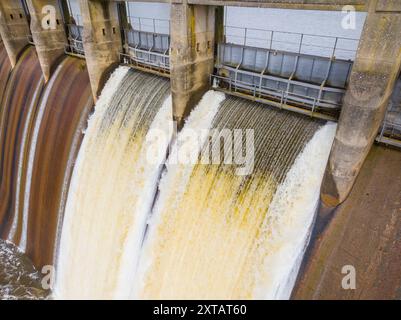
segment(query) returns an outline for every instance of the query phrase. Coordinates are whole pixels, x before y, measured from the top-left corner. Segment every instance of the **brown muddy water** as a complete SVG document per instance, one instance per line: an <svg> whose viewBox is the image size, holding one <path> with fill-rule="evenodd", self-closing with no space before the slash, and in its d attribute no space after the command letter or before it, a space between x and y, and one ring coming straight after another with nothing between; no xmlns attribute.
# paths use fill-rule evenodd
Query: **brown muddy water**
<svg viewBox="0 0 401 320"><path fill-rule="evenodd" d="M11 300L24 299L28 300L45 299L49 296L50 291L42 289L42 280L44 280L42 274L37 271L30 260L13 244L0 239L0 300Z"/></svg>

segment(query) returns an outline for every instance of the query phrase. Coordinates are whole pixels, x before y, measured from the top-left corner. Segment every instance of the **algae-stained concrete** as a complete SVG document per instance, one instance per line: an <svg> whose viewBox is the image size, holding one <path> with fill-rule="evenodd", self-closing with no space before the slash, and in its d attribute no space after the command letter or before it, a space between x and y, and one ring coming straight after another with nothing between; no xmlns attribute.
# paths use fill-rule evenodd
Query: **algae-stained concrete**
<svg viewBox="0 0 401 320"><path fill-rule="evenodd" d="M33 41L34 41L39 60L46 82L48 81L58 59L64 55L65 49L67 42L62 14L57 0L27 0L27 3L31 17L31 29Z"/></svg>
<svg viewBox="0 0 401 320"><path fill-rule="evenodd" d="M83 22L83 43L91 85L95 101L100 94L108 74L111 69L119 63L119 54L122 50L122 45L119 21L118 12L118 7L116 2L111 2L88 0L80 0L80 6Z"/></svg>
<svg viewBox="0 0 401 320"><path fill-rule="evenodd" d="M319 229L324 218L331 218L321 233L316 235L306 256L303 268L300 273L298 281L293 293L293 299L401 299L401 151L391 149L375 145L370 152L353 189L348 199L333 212L329 212L327 217L323 217L324 210L320 210L316 228ZM346 274L342 274L342 268L346 265L351 265L355 267L356 275L356 290L343 290L342 281Z"/></svg>
<svg viewBox="0 0 401 320"><path fill-rule="evenodd" d="M0 33L8 55L13 68L16 64L18 59L23 50L28 44L28 37L30 33L27 17L20 1L10 0L0 0Z"/></svg>
<svg viewBox="0 0 401 320"><path fill-rule="evenodd" d="M210 76L213 72L214 62L214 50L216 21L215 20L215 7L183 4L171 4L171 48L170 52L171 70L171 84L174 119L181 125L183 120L196 105L202 96L210 87Z"/></svg>

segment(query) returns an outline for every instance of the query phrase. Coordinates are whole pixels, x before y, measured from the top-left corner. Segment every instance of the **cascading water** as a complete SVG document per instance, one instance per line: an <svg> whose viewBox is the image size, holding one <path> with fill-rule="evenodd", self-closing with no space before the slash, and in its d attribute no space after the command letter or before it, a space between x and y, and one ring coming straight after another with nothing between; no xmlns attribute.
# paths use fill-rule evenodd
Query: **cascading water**
<svg viewBox="0 0 401 320"><path fill-rule="evenodd" d="M254 129L254 169L251 175L238 175L238 168L231 164L204 164L203 151L195 165L169 163L160 184L160 195L155 207L141 260L133 296L137 298L154 299L211 299L288 298L299 266L299 256L303 254L319 195L319 189L335 130L335 124L324 125L301 116L279 111L237 98L227 97L213 117L214 110L203 100L193 112L178 138L170 158L175 157L187 142L184 138L180 143L180 136L187 136L189 131L205 129L201 118L213 118L211 126L217 130ZM207 139L202 151L224 148L216 144L210 147ZM241 147L235 152L241 154L247 144L239 144L242 136L233 136ZM213 93L208 93L204 98L209 99ZM222 98L215 93L215 99Z"/></svg>
<svg viewBox="0 0 401 320"><path fill-rule="evenodd" d="M24 229L23 237L25 246L21 246L32 259L36 266L53 265L59 234L59 227L62 223L66 198L74 164L83 136L82 132L86 126L88 116L94 104L88 75L85 62L83 60L67 56L59 65L46 85L38 105L36 116L30 132L30 144L26 153L20 156L24 159L21 164L21 175L26 176L21 181L20 192L16 195L20 200L19 210L15 209L15 215L18 213L22 218Z"/></svg>
<svg viewBox="0 0 401 320"><path fill-rule="evenodd" d="M0 142L1 151L0 166L0 237L9 240L18 245L21 244L23 231L21 221L22 217L18 215L14 216L14 208L19 205L15 195L20 185L20 181L18 173L19 169L21 153L25 153L28 148L28 142L27 135L34 119L37 105L44 85L44 80L38 59L36 53L35 48L29 47L22 55L13 71L7 84L6 90L4 94L2 102Z"/></svg>
<svg viewBox="0 0 401 320"><path fill-rule="evenodd" d="M160 185L160 192L153 210L151 210L161 168L159 164L151 164L148 160L149 137L158 129L169 132L171 101L168 97L169 81L121 67L114 73L104 89L89 123L74 171L67 203L58 261L55 294L59 298L288 298L306 245L318 198L320 185L336 125L323 123L237 98L229 97L214 91L206 93L175 140ZM217 143L210 146L208 137L216 128L218 133L228 129L233 135L234 159L242 159L244 164L251 161L250 172L239 174L245 168L226 163L204 164L204 150L222 150L223 156L229 152ZM252 129L252 155L242 155L250 145L236 130L248 131ZM175 163L174 159L181 159L187 152L199 158L195 163ZM205 132L196 143L186 141L185 137L201 130ZM152 215L144 246L142 242L146 227L146 219ZM171 136L167 135L167 139L161 145L162 153L166 151Z"/></svg>
<svg viewBox="0 0 401 320"><path fill-rule="evenodd" d="M52 265L55 251L57 247L58 227L62 220L65 200L74 163L88 115L93 106L93 102L89 79L84 60L66 56L57 67L48 82L45 85L35 48L30 46L23 52L16 66L11 70L5 50L1 44L0 49L0 96L1 100L0 117L0 237L9 242L0 242L0 259L9 265L0 263L0 287L8 279L12 280L4 290L0 290L0 298L34 298L29 285L30 275L24 276L27 267L32 268L26 258L20 263L20 256L24 253L33 260L34 265L40 269L45 265ZM33 291L42 297L48 293L36 286ZM19 274L6 275L8 271L18 270L17 265L24 267ZM11 242L18 246L18 250L10 248ZM16 279L21 279L20 287ZM1 268L6 268L4 273Z"/></svg>
<svg viewBox="0 0 401 320"><path fill-rule="evenodd" d="M43 299L47 297L50 291L42 289L42 276L33 266L30 260L13 244L0 239L0 299L16 300L17 299Z"/></svg>
<svg viewBox="0 0 401 320"><path fill-rule="evenodd" d="M133 284L133 279L145 226L145 220L152 204L161 167L157 164L151 165L146 160L146 135L150 128L164 128L169 125L171 117L171 99L169 95L169 80L120 67L108 81L89 121L87 130L75 166L66 207L57 268L57 282L54 295L59 298L127 298ZM169 139L165 139L164 150L167 150Z"/></svg>
<svg viewBox="0 0 401 320"><path fill-rule="evenodd" d="M206 93L174 141L160 184L159 179L172 135L170 86L168 80L122 67L118 68L107 84L88 123L88 128L76 161L82 130L91 105L88 76L79 59L65 58L43 90L43 79L34 49L28 48L12 73L5 65L0 71L0 77L8 83L1 104L1 192L0 215L2 237L11 240L27 252L38 266L52 263L61 224L62 228L58 257L55 298L288 298L290 294L309 235L324 169L336 126L319 122L213 91ZM204 163L206 150L219 151L242 161L240 165L228 162ZM19 263L20 252L1 242L0 255L11 263ZM227 132L234 147L233 153L207 136ZM35 292L40 278L29 268L26 279ZM175 164L176 159L185 158L188 154L195 155L194 162ZM166 136L155 146L149 142L161 131ZM1 295L18 294L18 287L11 286ZM149 151L162 155L158 161L149 161ZM197 141L185 139L198 132L203 132ZM2 273L0 281L14 278ZM22 73L29 80L19 81ZM29 285L22 295L31 293ZM23 93L13 97L13 90ZM70 176L75 161L73 176L70 183Z"/></svg>

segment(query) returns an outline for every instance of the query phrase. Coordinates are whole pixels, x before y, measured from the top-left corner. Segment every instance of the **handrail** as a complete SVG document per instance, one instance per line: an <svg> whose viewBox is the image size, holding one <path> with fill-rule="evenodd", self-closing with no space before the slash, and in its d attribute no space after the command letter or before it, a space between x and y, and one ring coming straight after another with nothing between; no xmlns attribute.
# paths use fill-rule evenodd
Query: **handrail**
<svg viewBox="0 0 401 320"><path fill-rule="evenodd" d="M167 34L171 34L170 33L170 20L168 19L164 19L150 18L134 16L128 16L128 20L131 25L132 29L145 32L145 31L149 32L166 34L165 32L158 32L158 29L168 30ZM167 23L167 26L163 25L161 24L164 24ZM145 22L150 22L151 23L147 23Z"/></svg>
<svg viewBox="0 0 401 320"><path fill-rule="evenodd" d="M317 99L309 97L310 103L309 107L305 105L302 107L296 105L288 104L288 99L294 102L297 102L296 97L300 95L296 94L288 93L282 90L278 90L274 88L268 88L275 91L280 94L275 96L280 101L269 100L271 99L267 98L269 92L265 93L264 95L260 94L257 90L258 85L250 84L247 89L246 86L239 88L247 90L251 94L245 94L237 91L233 91L233 79L212 74L210 77L213 88L216 90L222 91L232 95L237 96L248 99L263 103L282 109L293 111L309 116L326 120L336 121L337 119L336 115L327 114L323 113L316 109L317 103ZM226 80L228 83L228 89L223 88L218 86L217 80ZM240 84L245 82L236 80L236 85ZM266 86L261 88L267 88Z"/></svg>
<svg viewBox="0 0 401 320"><path fill-rule="evenodd" d="M235 90L235 87L246 87L251 88L254 96L258 93L277 93L277 97L281 96L282 103L285 99L292 98L300 100L309 101L312 106L318 105L323 108L326 108L339 110L341 106L336 104L332 101L327 100L299 94L266 86L262 86L257 84L247 82L233 79L230 77L226 77L212 74L211 77L212 81L214 79L226 81L229 85L229 91Z"/></svg>
<svg viewBox="0 0 401 320"><path fill-rule="evenodd" d="M224 27L225 43L235 43L247 46L261 46L261 48L272 49L283 44L293 47L292 51L300 53L306 51L310 51L314 48L331 51L324 56L326 56L334 58L338 52L339 55L340 52L347 53L349 59L354 59L359 41L358 39L343 37L321 35L313 34L282 31L262 29L255 28L239 27L226 25ZM252 36L252 32L254 31L266 33L266 37ZM240 30L242 34L231 34L227 33L227 29ZM290 39L283 39L279 36L285 35L294 37L298 40ZM353 42L353 45L348 47L340 46L344 42ZM321 44L322 41L329 41L333 44ZM312 38L320 42L311 42ZM238 41L234 40L236 39L241 39ZM290 50L287 47L286 50Z"/></svg>

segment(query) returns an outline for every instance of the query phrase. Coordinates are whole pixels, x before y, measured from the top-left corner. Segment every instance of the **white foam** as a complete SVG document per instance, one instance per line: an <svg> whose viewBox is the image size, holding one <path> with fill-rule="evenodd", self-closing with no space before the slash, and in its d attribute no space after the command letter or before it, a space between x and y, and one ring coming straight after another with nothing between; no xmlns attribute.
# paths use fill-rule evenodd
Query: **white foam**
<svg viewBox="0 0 401 320"><path fill-rule="evenodd" d="M274 231L269 239L270 247L279 248L266 257L262 273L257 281L258 285L254 292L254 299L289 299L308 240L320 194L320 188L337 124L328 123L317 131L296 159L293 165L287 174L283 183L279 185L274 196L267 215L268 219L264 227Z"/></svg>
<svg viewBox="0 0 401 320"><path fill-rule="evenodd" d="M182 195L186 187L195 163L182 165L174 161L167 160L166 169L160 181L159 187L160 193L155 205L152 215L148 222L149 225L156 226L160 221L160 211L163 204L168 199L172 192L178 195ZM198 132L202 130L207 130L211 128L213 120L219 108L220 104L224 101L225 97L223 93L211 90L204 95L199 103L192 111L188 117L183 128L179 134L184 135L186 130L194 130ZM137 298L142 287L146 271L151 263L151 242L150 240L154 238L153 231L150 231L145 240L139 266L134 288L130 297ZM173 142L169 159L178 157L179 143L179 138ZM194 152L199 154L203 145L206 140L200 140L196 147L198 148ZM206 136L200 138L206 139ZM154 230L157 228L148 228Z"/></svg>

